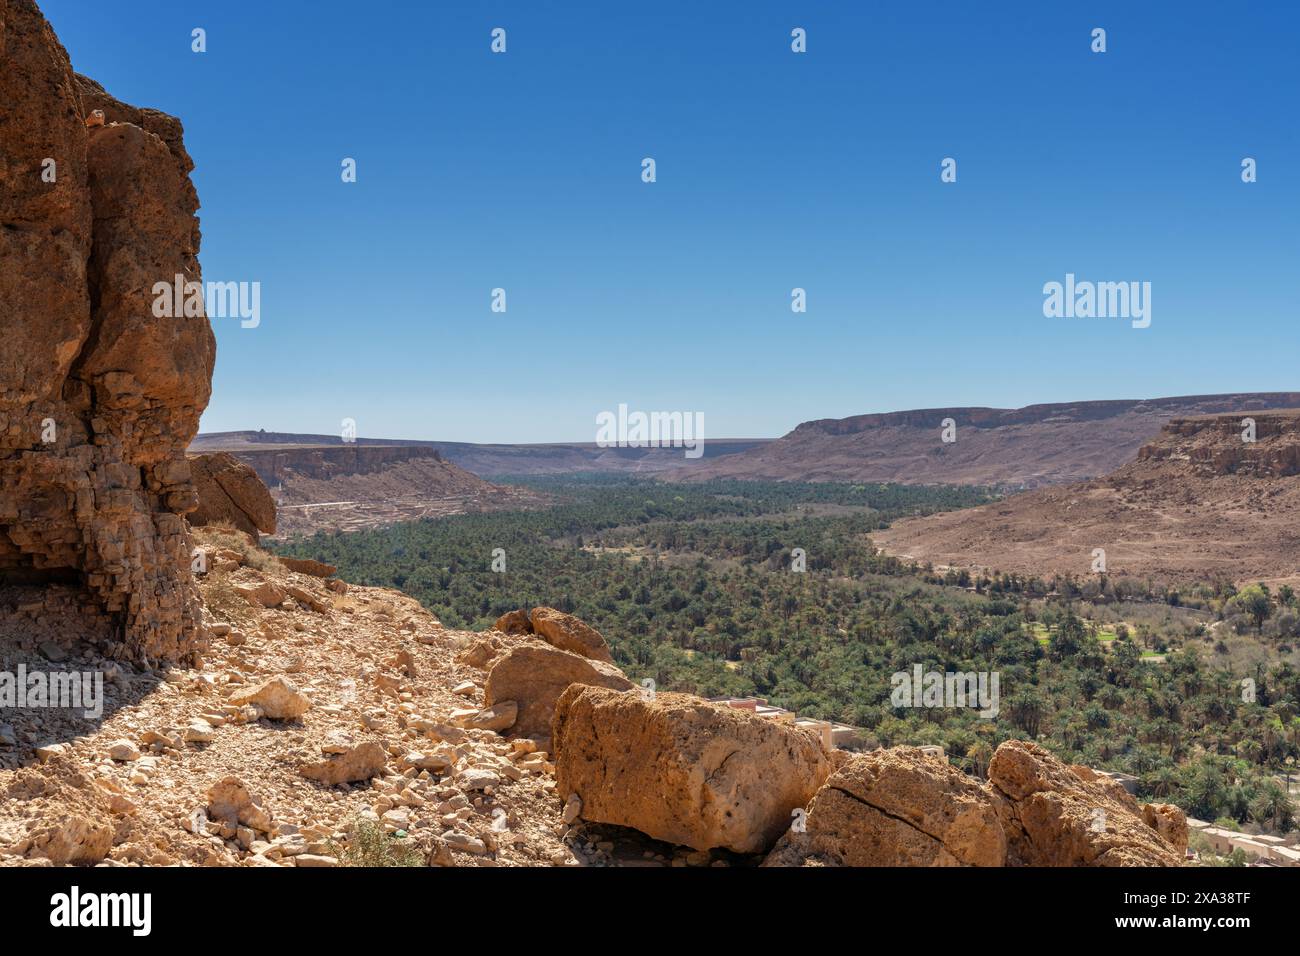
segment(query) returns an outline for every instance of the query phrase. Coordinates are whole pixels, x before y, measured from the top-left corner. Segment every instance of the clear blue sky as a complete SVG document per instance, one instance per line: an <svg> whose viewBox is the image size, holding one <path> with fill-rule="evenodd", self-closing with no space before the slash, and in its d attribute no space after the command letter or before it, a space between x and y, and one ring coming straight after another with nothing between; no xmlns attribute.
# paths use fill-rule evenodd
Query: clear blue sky
<svg viewBox="0 0 1300 956"><path fill-rule="evenodd" d="M432 2L41 0L75 65L122 99L182 116L202 206L204 279L262 283L261 327L215 319L219 355L205 432L249 428L332 433L350 416L363 436L479 441L593 441L597 412L618 407L704 412L707 436L777 436L804 420L916 407L994 405L1246 390L1300 390L1300 11L1295 3L864 2ZM1136 331L1124 320L1044 318L1042 286L1070 272L1082 279L1152 282L1152 327ZM940 160L958 159L958 183L939 182ZM807 288L808 313L790 312L790 289ZM342 158L357 158L359 183L340 182ZM490 30L507 29L508 53L490 53ZM807 29L808 53L790 52L791 28ZM1241 183L1240 161L1257 158L1259 182ZM507 289L508 312L489 311L491 288ZM192 28L207 29L208 53L190 52ZM1090 31L1106 28L1108 52L1090 53ZM640 161L656 158L658 183L641 183Z"/></svg>

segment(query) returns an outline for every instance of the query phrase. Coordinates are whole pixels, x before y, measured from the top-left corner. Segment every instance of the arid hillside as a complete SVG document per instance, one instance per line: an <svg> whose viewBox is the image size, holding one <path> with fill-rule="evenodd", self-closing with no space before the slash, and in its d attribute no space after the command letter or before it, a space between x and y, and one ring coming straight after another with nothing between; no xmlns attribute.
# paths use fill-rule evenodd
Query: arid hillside
<svg viewBox="0 0 1300 956"><path fill-rule="evenodd" d="M1254 412L1255 442L1244 441L1241 414L1174 419L1127 464L1103 478L1027 492L978 508L901 521L871 539L889 553L952 567L1032 574L1086 576L1092 571L1094 549L1104 549L1107 574L1133 576L1171 583L1228 579L1235 581L1300 581L1300 410Z"/></svg>
<svg viewBox="0 0 1300 956"><path fill-rule="evenodd" d="M858 754L829 748L817 732L681 693L646 694L613 665L604 636L570 615L547 608L511 612L482 634L447 629L409 597L390 590L349 586L314 562L282 562L252 546L240 533L211 527L194 532L207 569L198 580L203 603L201 656L186 665L150 669L108 661L114 644L107 621L88 618L74 589L18 586L0 591L0 668L105 673L100 716L73 709L17 708L0 725L0 866L105 865L285 867L390 866L1178 866L1189 832L1182 812L1169 805L1140 804L1118 784L1081 767L1068 767L1031 742L1007 741L994 753L987 780L973 778L921 749L897 748Z"/></svg>
<svg viewBox="0 0 1300 956"><path fill-rule="evenodd" d="M1105 474L1132 459L1143 444L1171 419L1203 414L1239 413L1300 405L1300 393L1244 393L1125 401L1092 401L1028 406L1020 409L968 408L936 408L805 422L777 441L667 476L691 481L710 478L988 485L1017 490L1090 478ZM953 425L945 442L944 427L949 418Z"/></svg>
<svg viewBox="0 0 1300 956"><path fill-rule="evenodd" d="M333 530L353 530L404 521L472 512L539 506L546 501L545 496L514 486L493 484L444 459L434 447L418 445L340 444L280 444L247 446L191 457L191 462L211 460L227 454L252 470L271 491L276 515L273 527L260 529L283 537Z"/></svg>

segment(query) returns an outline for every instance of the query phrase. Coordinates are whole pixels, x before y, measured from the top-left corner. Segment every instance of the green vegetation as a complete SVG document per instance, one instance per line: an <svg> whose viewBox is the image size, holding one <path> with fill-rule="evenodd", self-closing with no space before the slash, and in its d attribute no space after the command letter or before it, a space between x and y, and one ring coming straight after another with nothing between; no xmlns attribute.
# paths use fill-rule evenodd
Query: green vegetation
<svg viewBox="0 0 1300 956"><path fill-rule="evenodd" d="M658 687L707 695L758 695L803 714L842 721L864 729L867 744L941 743L955 764L982 775L996 745L1008 738L1037 739L1067 761L1136 774L1147 798L1172 801L1204 820L1224 817L1281 830L1291 827L1295 810L1284 783L1300 753L1300 673L1291 661L1295 594L1215 584L1169 592L1140 582L1050 580L936 571L875 553L868 533L904 515L969 506L988 499L982 490L875 485L720 482L680 485L626 479L526 481L558 499L548 510L461 516L351 534L328 534L287 546L287 552L335 563L348 581L401 588L453 627L485 628L505 611L545 604L576 614L606 634L617 661L634 680L653 676ZM1001 706L995 719L983 719L972 709L891 707L891 676L920 664L926 671L999 673ZM489 570L497 548L505 551L506 572ZM806 554L806 573L792 571L797 548Z"/></svg>
<svg viewBox="0 0 1300 956"><path fill-rule="evenodd" d="M424 858L417 848L396 837L388 836L381 825L371 820L358 818L349 829L346 848L341 851L336 850L335 854L342 865L360 867L421 867L425 865Z"/></svg>

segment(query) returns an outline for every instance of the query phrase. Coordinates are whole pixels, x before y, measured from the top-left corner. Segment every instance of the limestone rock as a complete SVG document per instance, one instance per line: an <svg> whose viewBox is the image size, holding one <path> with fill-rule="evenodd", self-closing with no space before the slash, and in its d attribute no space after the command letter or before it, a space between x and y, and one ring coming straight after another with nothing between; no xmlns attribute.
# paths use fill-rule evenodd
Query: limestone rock
<svg viewBox="0 0 1300 956"><path fill-rule="evenodd" d="M897 748L856 755L829 777L812 801L803 820L804 833L791 828L764 862L765 866L816 865L847 866L1003 866L1006 856L1006 839L993 801L980 782L946 763L928 758L918 748Z"/></svg>
<svg viewBox="0 0 1300 956"><path fill-rule="evenodd" d="M70 815L54 821L38 830L32 837L32 848L28 855L45 857L55 864L91 865L101 862L112 847L115 827L109 820L94 816Z"/></svg>
<svg viewBox="0 0 1300 956"><path fill-rule="evenodd" d="M480 710L470 709L452 712L451 719L454 724L462 728L496 731L504 731L516 723L518 708L516 701L504 700Z"/></svg>
<svg viewBox="0 0 1300 956"><path fill-rule="evenodd" d="M0 546L0 577L40 584L72 571L101 611L118 619L123 639L118 654L142 662L194 659L200 639L197 592L190 570L191 541L183 517L197 501L185 454L209 398L216 340L201 307L189 315L155 315L156 282L199 282L197 206L177 119L127 106L73 73L66 53L37 8L30 0L0 0L0 48L5 52L0 87L5 133L0 139L0 224L0 325L6 336L0 355ZM91 109L105 109L108 124L87 129L85 119ZM52 184L38 174L46 157L56 160L57 180Z"/></svg>
<svg viewBox="0 0 1300 956"><path fill-rule="evenodd" d="M1008 741L999 746L989 765L989 781L1008 842L1008 862L1014 865L1051 866L1181 866L1181 854L1145 820L1137 802L1113 781L1089 780L1075 772L1038 745L1022 741ZM1165 819L1171 832L1176 829L1172 815L1157 814Z"/></svg>
<svg viewBox="0 0 1300 956"><path fill-rule="evenodd" d="M254 586L238 586L233 589L255 607L274 608L282 604L288 595L284 589L270 581L264 581Z"/></svg>
<svg viewBox="0 0 1300 956"><path fill-rule="evenodd" d="M564 691L556 705L552 734L556 771L556 792L579 796L584 820L632 827L654 838L703 850L723 846L741 854L766 851L789 825L791 810L805 806L832 771L830 758L814 734L682 694L660 693L648 701L639 694L574 683Z"/></svg>
<svg viewBox="0 0 1300 956"><path fill-rule="evenodd" d="M513 635L533 634L533 628L530 622L528 612L521 610L516 610L507 613L498 618L494 625L494 629L503 633Z"/></svg>
<svg viewBox="0 0 1300 956"><path fill-rule="evenodd" d="M251 687L242 688L230 696L228 703L238 708L249 704L258 706L266 717L276 720L286 720L299 718L310 709L311 704L307 697L300 692L295 684L283 676L275 676Z"/></svg>
<svg viewBox="0 0 1300 956"><path fill-rule="evenodd" d="M548 607L533 608L530 619L533 631L554 646L593 659L609 663L613 662L607 643L601 634L574 616Z"/></svg>
<svg viewBox="0 0 1300 956"><path fill-rule="evenodd" d="M1188 843L1188 828L1186 815L1182 809L1172 804L1144 804L1141 809L1143 821L1154 830L1181 856L1185 855Z"/></svg>
<svg viewBox="0 0 1300 956"><path fill-rule="evenodd" d="M284 566L294 572L322 578L329 578L337 572L337 567L329 564L311 559L307 559L284 556L278 556L277 560Z"/></svg>
<svg viewBox="0 0 1300 956"><path fill-rule="evenodd" d="M115 761L124 762L136 761L141 755L137 747L132 741L125 739L120 739L109 744L109 757Z"/></svg>
<svg viewBox="0 0 1300 956"><path fill-rule="evenodd" d="M489 674L485 687L485 702L490 706L499 701L512 700L518 704L518 717L510 729L513 734L531 737L549 737L556 702L567 687L574 683L603 686L615 690L627 690L634 686L615 665L584 657L549 645L530 643L517 646L496 661Z"/></svg>
<svg viewBox="0 0 1300 956"><path fill-rule="evenodd" d="M273 825L272 816L250 792L241 779L229 775L210 787L207 793L207 812L209 817L232 826L245 826L263 832L269 832Z"/></svg>
<svg viewBox="0 0 1300 956"><path fill-rule="evenodd" d="M275 503L267 487L252 468L228 453L215 453L189 457L189 464L198 497L198 507L187 518L192 526L201 526L221 522L229 523L250 536L256 541L259 533L274 534L276 527Z"/></svg>
<svg viewBox="0 0 1300 956"><path fill-rule="evenodd" d="M376 741L366 741L341 754L330 757L322 761L300 766L299 771L303 776L328 785L333 785L368 780L384 772L387 761L387 753L383 745Z"/></svg>

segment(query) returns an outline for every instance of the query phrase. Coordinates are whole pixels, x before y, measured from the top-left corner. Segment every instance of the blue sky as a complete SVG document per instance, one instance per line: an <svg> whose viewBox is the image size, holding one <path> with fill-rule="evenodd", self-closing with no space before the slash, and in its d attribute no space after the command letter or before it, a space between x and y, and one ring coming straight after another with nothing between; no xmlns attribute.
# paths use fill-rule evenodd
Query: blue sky
<svg viewBox="0 0 1300 956"><path fill-rule="evenodd" d="M778 436L804 420L907 408L1299 389L1300 123L1300 11L1295 4L668 2L432 2L40 0L76 66L121 99L182 116L201 201L204 279L262 283L261 326L217 318L218 360L204 432L249 428L332 433L350 416L362 436L477 441L593 441L597 412L618 408L704 412L707 436ZM1152 327L1135 331L1125 319L1045 319L1042 286L1070 272L1082 279L1152 283ZM807 289L808 313L790 312L791 288ZM957 183L940 183L942 158L958 160ZM190 52L192 28L207 29L208 53ZM790 52L792 28L807 29L808 53ZM341 183L342 158L358 160L358 183ZM490 53L492 28L507 29L507 53ZM1242 184L1240 162L1255 157L1259 182ZM1090 52L1092 28L1107 29L1107 53ZM492 288L506 289L507 313L489 311ZM641 182L641 159L656 159L658 182Z"/></svg>

